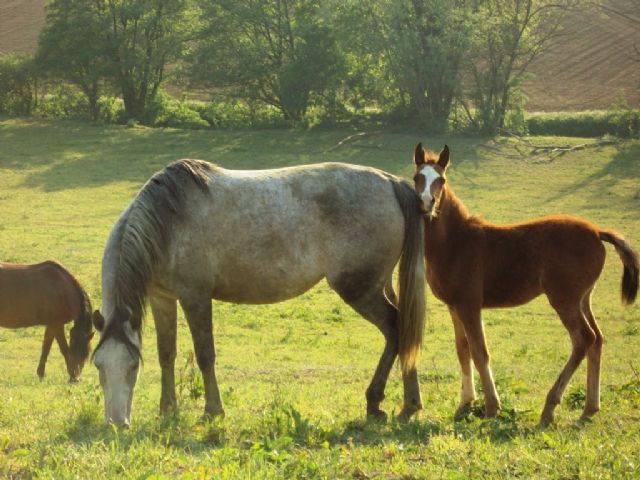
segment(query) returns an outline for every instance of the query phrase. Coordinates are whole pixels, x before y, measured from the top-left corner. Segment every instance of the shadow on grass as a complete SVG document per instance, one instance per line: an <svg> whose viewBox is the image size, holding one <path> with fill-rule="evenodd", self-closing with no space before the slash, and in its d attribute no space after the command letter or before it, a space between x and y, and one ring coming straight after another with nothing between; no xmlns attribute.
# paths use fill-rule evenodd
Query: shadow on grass
<svg viewBox="0 0 640 480"><path fill-rule="evenodd" d="M374 144L350 145L338 148L332 148L353 132L343 130L321 131L279 130L178 130L140 127L132 128L110 125L90 125L77 122L24 119L0 124L0 143L4 145L0 157L0 168L33 170L26 174L23 185L30 188L40 188L46 191L97 187L116 182L128 181L140 186L155 172L173 161L183 158L197 158L220 164L226 168L245 169L275 168L303 164L338 161L373 166L399 175L410 176L412 169L411 154L421 136L418 132L388 130L375 137ZM447 142L456 150L454 157L457 164L478 158L477 147L484 139L457 136L429 138L429 147L438 149Z"/></svg>
<svg viewBox="0 0 640 480"><path fill-rule="evenodd" d="M596 183L606 181L607 183L602 185L604 189L610 187L609 182L616 182L620 180L627 180L640 179L640 162L637 161L640 156L640 142L625 142L620 147L610 161L604 164L600 169L567 187L561 189L553 196L548 199L552 202L574 194L577 191L582 191ZM593 189L594 204L599 208L606 207L606 201L603 205L603 191L600 189ZM626 201L637 208L640 198L640 188L634 198L618 199L619 200Z"/></svg>
<svg viewBox="0 0 640 480"><path fill-rule="evenodd" d="M59 438L60 443L71 442L84 445L100 442L127 450L145 441L196 454L214 449L232 448L250 455L269 455L273 452L294 452L299 449L314 450L359 446L373 447L396 443L404 445L427 445L433 436L453 435L464 441L483 437L495 443L511 442L518 438L525 438L538 431L531 423L527 412L518 412L511 408L504 408L495 419L483 419L482 407L474 406L467 415L456 420L436 421L425 419L415 419L406 423L396 421L356 420L330 428L316 424L311 420L302 416L293 406L283 406L266 414L259 424L238 432L222 419L204 420L193 423L178 413L150 421L128 430L123 430L105 425L93 407L80 410Z"/></svg>

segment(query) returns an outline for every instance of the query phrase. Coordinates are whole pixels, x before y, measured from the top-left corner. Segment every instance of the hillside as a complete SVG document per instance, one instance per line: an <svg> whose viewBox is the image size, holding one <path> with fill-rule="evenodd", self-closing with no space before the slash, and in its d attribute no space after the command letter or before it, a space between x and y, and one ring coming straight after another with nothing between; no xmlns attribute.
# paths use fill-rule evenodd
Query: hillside
<svg viewBox="0 0 640 480"><path fill-rule="evenodd" d="M550 111L607 109L621 92L632 105L640 105L640 61L633 58L634 45L640 47L640 0L605 0L603 9L597 12L588 10L571 13L564 21L564 32L554 43L552 47L534 62L530 70L534 77L525 84L525 90L529 99L527 107L528 111ZM0 4L0 53L18 52L22 53L31 52L35 49L38 33L44 22L44 0L3 0Z"/></svg>
<svg viewBox="0 0 640 480"><path fill-rule="evenodd" d="M631 105L640 105L640 58L634 59L634 45L640 49L640 0L610 0L604 3L605 8L599 12L586 10L568 15L563 23L564 28L561 37L531 65L531 72L535 77L524 85L529 99L527 109L531 111L548 111L606 109L622 91Z"/></svg>
<svg viewBox="0 0 640 480"><path fill-rule="evenodd" d="M0 54L13 53L28 53L33 52L37 44L38 34L45 21L44 6L44 0L3 0L0 3Z"/></svg>

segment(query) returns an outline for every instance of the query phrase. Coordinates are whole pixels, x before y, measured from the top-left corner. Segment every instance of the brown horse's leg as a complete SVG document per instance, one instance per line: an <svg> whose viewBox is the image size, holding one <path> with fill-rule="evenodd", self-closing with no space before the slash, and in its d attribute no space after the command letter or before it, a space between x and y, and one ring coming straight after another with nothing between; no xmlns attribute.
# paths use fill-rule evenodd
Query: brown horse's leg
<svg viewBox="0 0 640 480"><path fill-rule="evenodd" d="M591 308L591 291L589 291L582 300L582 311L595 335L595 340L591 347L587 350L587 396L585 406L583 413L583 417L589 417L599 411L600 407L600 376L601 356L603 341L603 336L597 324Z"/></svg>
<svg viewBox="0 0 640 480"><path fill-rule="evenodd" d="M553 421L553 415L555 407L559 404L563 393L570 379L584 357L587 351L591 348L595 341L596 336L594 332L588 324L580 308L580 302L576 302L575 306L570 306L556 303L550 298L552 305L557 312L570 335L572 343L572 351L568 360L556 381L548 393L543 411L541 415L540 425L545 426L549 424Z"/></svg>
<svg viewBox="0 0 640 480"><path fill-rule="evenodd" d="M490 366L490 356L487 347L481 317L481 309L478 307L452 307L456 316L462 324L468 341L472 358L481 378L485 399L485 413L487 417L491 417L495 416L500 407L500 401L495 386Z"/></svg>
<svg viewBox="0 0 640 480"><path fill-rule="evenodd" d="M212 312L211 300L209 295L191 295L187 298L181 298L180 302L186 317L191 333L198 365L202 373L205 390L205 416L224 416L224 411L215 372L215 352L213 335Z"/></svg>
<svg viewBox="0 0 640 480"><path fill-rule="evenodd" d="M461 370L461 392L460 403L456 411L456 417L464 413L472 402L476 399L476 395L471 360L471 354L468 341L461 320L458 318L454 309L449 308L454 328L456 348Z"/></svg>
<svg viewBox="0 0 640 480"><path fill-rule="evenodd" d="M70 363L69 353L69 349L66 337L65 338L64 324L57 324L51 328L53 328L54 335L61 352L65 360L66 365L68 373L73 380L74 374L72 366Z"/></svg>
<svg viewBox="0 0 640 480"><path fill-rule="evenodd" d="M156 328L158 354L161 371L161 387L160 414L166 414L176 409L177 405L175 387L175 372L176 345L177 337L176 333L177 325L177 302L173 299L160 298L155 296L150 296L150 303Z"/></svg>
<svg viewBox="0 0 640 480"><path fill-rule="evenodd" d="M45 369L46 363L51 347L54 337L54 332L52 326L48 325L45 330L42 347L41 357L39 363L37 370L37 374L40 379L44 378L45 373Z"/></svg>

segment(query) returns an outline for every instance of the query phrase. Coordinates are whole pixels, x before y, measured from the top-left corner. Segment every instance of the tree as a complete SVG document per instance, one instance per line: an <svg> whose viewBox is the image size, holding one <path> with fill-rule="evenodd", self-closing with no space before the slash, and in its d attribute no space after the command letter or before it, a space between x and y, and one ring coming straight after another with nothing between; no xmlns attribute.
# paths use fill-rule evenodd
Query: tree
<svg viewBox="0 0 640 480"><path fill-rule="evenodd" d="M178 60L186 47L193 24L193 12L190 0L53 0L47 7L47 22L40 38L38 56L42 65L79 87L87 97L92 118L97 118L100 85L107 81L122 93L126 115L131 118L143 119L146 105L155 97L164 78L167 64Z"/></svg>
<svg viewBox="0 0 640 480"><path fill-rule="evenodd" d="M80 0L54 0L46 5L46 23L40 35L36 57L36 62L40 68L79 87L86 97L91 118L96 121L99 117L99 99L102 85L111 72L110 62L107 53L107 34L108 26L104 2Z"/></svg>
<svg viewBox="0 0 640 480"><path fill-rule="evenodd" d="M203 32L201 45L192 59L191 77L195 83L209 87L231 89L237 96L259 101L278 108L288 120L294 123L300 121L305 114L311 102L312 95L323 95L335 85L342 68L342 59L332 32L321 15L320 2L313 0L249 0L242 2L231 0L208 1L205 10L206 26Z"/></svg>
<svg viewBox="0 0 640 480"><path fill-rule="evenodd" d="M472 121L478 130L488 133L493 133L504 126L506 113L511 105L512 95L518 89L531 62L549 45L560 29L560 22L563 13L579 4L579 0L479 0L474 13L473 22L475 26L472 45L466 58L469 75L472 81L469 94L475 107L475 116L466 105L465 100L461 99Z"/></svg>
<svg viewBox="0 0 640 480"><path fill-rule="evenodd" d="M157 94L160 86L165 78L166 66L181 57L191 37L194 20L193 13L189 0L94 0L104 5L105 16L108 21L109 27L106 33L107 41L107 54L109 59L113 80L121 92L127 117L143 120L145 107Z"/></svg>
<svg viewBox="0 0 640 480"><path fill-rule="evenodd" d="M356 28L346 36L361 37L359 41L352 41L349 49L356 52L356 57L370 61L373 67L379 62L386 78L396 91L398 100L409 117L432 130L442 130L446 128L452 105L460 84L460 65L470 37L468 0L370 0L366 2L353 1L350 9L361 16Z"/></svg>

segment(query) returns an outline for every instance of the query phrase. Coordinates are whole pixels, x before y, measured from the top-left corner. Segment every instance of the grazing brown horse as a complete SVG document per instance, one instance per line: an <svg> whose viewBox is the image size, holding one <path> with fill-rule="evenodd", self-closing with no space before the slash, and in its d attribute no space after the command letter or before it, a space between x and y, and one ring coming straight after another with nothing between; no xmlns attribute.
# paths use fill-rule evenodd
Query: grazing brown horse
<svg viewBox="0 0 640 480"><path fill-rule="evenodd" d="M587 394L583 417L590 417L600 409L599 380L603 337L591 309L591 294L604 265L605 255L603 241L613 244L624 265L622 284L622 302L629 305L635 300L638 288L639 260L627 241L617 232L601 229L582 219L566 216L551 216L513 225L496 225L470 215L447 183L445 174L449 161L449 150L446 145L439 155L427 153L419 143L414 154L416 173L414 180L416 190L422 198L425 208L425 256L427 264L427 280L435 296L447 304L453 320L457 352L461 367L462 386L460 406L457 413L462 413L475 398L471 358L479 372L485 396L486 415L490 417L495 415L500 406L491 371L481 316L482 308L512 307L526 303L544 293L571 336L572 351L568 361L547 396L540 423L545 426L553 420L553 412L573 374L586 354L587 360Z"/></svg>
<svg viewBox="0 0 640 480"><path fill-rule="evenodd" d="M46 326L39 365L36 372L41 379L44 375L46 361L54 338L56 339L66 362L67 369L71 381L77 380L89 355L90 342L93 335L91 303L86 293L72 274L61 265L51 260L33 265L20 265L0 263L0 326L11 329L41 325ZM75 323L70 332L70 346L67 345L63 326L73 319Z"/></svg>

